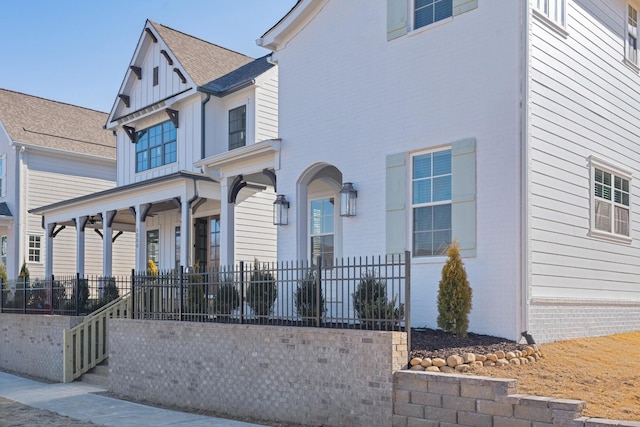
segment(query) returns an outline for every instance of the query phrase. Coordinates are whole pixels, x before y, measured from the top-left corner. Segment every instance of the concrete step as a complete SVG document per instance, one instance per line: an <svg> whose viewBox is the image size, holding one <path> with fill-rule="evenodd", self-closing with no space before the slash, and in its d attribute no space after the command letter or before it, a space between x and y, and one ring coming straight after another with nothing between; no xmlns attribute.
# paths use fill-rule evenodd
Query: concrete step
<svg viewBox="0 0 640 427"><path fill-rule="evenodd" d="M107 359L93 369L82 375L81 380L83 382L90 384L107 388L109 380L109 374L108 359Z"/></svg>

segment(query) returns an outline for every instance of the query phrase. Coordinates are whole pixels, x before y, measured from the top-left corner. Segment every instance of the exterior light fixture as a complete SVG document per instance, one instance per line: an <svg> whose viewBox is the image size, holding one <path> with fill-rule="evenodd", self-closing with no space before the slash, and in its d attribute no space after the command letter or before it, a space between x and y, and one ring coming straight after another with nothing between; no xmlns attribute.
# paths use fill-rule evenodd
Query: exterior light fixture
<svg viewBox="0 0 640 427"><path fill-rule="evenodd" d="M354 188L352 182L345 182L340 192L341 203L340 210L340 216L349 217L356 216L356 204L357 192Z"/></svg>
<svg viewBox="0 0 640 427"><path fill-rule="evenodd" d="M276 199L273 204L273 225L288 225L288 217L289 203L286 199L284 195L277 195Z"/></svg>

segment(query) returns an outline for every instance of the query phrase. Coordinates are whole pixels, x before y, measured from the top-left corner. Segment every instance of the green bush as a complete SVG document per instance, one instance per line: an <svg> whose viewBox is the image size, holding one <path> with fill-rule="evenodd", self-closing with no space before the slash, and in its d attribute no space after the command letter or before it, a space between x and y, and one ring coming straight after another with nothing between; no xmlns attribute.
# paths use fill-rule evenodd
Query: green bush
<svg viewBox="0 0 640 427"><path fill-rule="evenodd" d="M324 297L322 293L322 289L320 289L320 297L319 302L317 296L317 276L314 270L310 269L306 273L304 278L300 281L295 293L295 304L298 316L304 319L307 318L315 318L319 309L320 311L320 318L324 317L326 310Z"/></svg>
<svg viewBox="0 0 640 427"><path fill-rule="evenodd" d="M86 313L88 306L89 293L88 280L86 279L79 279L77 283L76 289L74 290L73 299L74 303L78 303L77 304L76 308L78 313ZM75 295L77 291L77 296Z"/></svg>
<svg viewBox="0 0 640 427"><path fill-rule="evenodd" d="M472 307L472 290L467 279L467 275L459 252L459 246L457 242L453 241L447 251L448 258L442 270L442 276L439 286L437 302L439 315L437 321L438 326L445 331L460 337L466 337L468 329L468 315Z"/></svg>
<svg viewBox="0 0 640 427"><path fill-rule="evenodd" d="M254 315L261 316L266 316L271 315L277 295L277 287L273 276L270 272L260 269L257 261L255 261L255 268L250 277L250 283L247 290L247 303L251 309Z"/></svg>
<svg viewBox="0 0 640 427"><path fill-rule="evenodd" d="M97 310L107 305L119 297L119 293L118 289L116 285L115 278L111 277L103 278L102 294L100 298L93 304L90 310L92 312Z"/></svg>
<svg viewBox="0 0 640 427"><path fill-rule="evenodd" d="M233 282L229 280L225 280L219 286L216 293L214 294L213 303L213 310L215 314L229 315L240 306L240 296L238 291Z"/></svg>
<svg viewBox="0 0 640 427"><path fill-rule="evenodd" d="M188 314L201 315L207 313L207 296L205 280L205 276L201 274L201 269L198 262L194 267L195 272L186 276L188 283L186 293L186 310Z"/></svg>
<svg viewBox="0 0 640 427"><path fill-rule="evenodd" d="M397 305L397 297L395 295L390 301L387 296L386 282L376 277L374 273L366 273L361 279L355 291L352 295L354 309L358 318L360 319L365 328L378 330L393 329L404 316L404 304Z"/></svg>

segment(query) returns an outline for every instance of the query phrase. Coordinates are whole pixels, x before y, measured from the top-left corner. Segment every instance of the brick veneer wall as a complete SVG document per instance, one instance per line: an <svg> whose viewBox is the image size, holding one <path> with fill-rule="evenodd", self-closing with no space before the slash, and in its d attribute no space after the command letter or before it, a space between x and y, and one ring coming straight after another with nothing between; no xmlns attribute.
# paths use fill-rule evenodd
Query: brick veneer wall
<svg viewBox="0 0 640 427"><path fill-rule="evenodd" d="M620 421L581 417L585 405L584 401L531 396L515 394L517 381L513 379L499 379L461 375L413 371L399 371L394 374L395 399L393 413L393 427L440 427L463 426L514 427L544 427L557 426L586 427L619 426L640 427L640 422Z"/></svg>
<svg viewBox="0 0 640 427"><path fill-rule="evenodd" d="M618 301L571 300L556 298L536 298L531 301L529 312L530 325L529 331L538 343L552 342L554 341L593 336L601 336L637 330L640 323L640 302Z"/></svg>
<svg viewBox="0 0 640 427"><path fill-rule="evenodd" d="M208 410L265 420L294 422L303 425L348 426L390 426L392 421L393 373L407 363L406 333L239 325L112 319L110 323L109 390L122 396L165 404Z"/></svg>
<svg viewBox="0 0 640 427"><path fill-rule="evenodd" d="M0 343L0 367L9 370L55 381L63 381L63 350L64 330L69 329L81 322L82 318L78 317L42 315L0 314L0 330L1 334Z"/></svg>

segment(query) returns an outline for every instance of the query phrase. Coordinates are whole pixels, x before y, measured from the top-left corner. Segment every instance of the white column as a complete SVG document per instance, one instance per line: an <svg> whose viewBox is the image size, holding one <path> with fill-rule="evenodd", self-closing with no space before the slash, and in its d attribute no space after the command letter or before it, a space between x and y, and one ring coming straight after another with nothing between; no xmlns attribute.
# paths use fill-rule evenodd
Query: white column
<svg viewBox="0 0 640 427"><path fill-rule="evenodd" d="M229 178L223 178L220 183L221 187L221 198L220 221L220 263L221 267L232 266L234 262L234 203L228 203L229 185L232 180Z"/></svg>
<svg viewBox="0 0 640 427"><path fill-rule="evenodd" d="M76 251L76 269L80 276L83 277L85 273L85 227L88 217L86 216L83 216L75 218L77 238Z"/></svg>
<svg viewBox="0 0 640 427"><path fill-rule="evenodd" d="M146 249L147 245L146 238L146 222L142 220L143 211L146 205L135 205L136 213L136 272L144 273L147 269L147 258Z"/></svg>
<svg viewBox="0 0 640 427"><path fill-rule="evenodd" d="M50 279L53 274L53 238L54 240L53 232L54 234L56 223L50 223L46 225L46 246L45 269L45 278Z"/></svg>
<svg viewBox="0 0 640 427"><path fill-rule="evenodd" d="M113 244L112 239L112 222L114 217L117 211L113 210L111 211L106 211L102 213L103 233L103 262L102 271L103 277L112 277L112 261L113 253L112 248Z"/></svg>
<svg viewBox="0 0 640 427"><path fill-rule="evenodd" d="M190 242L192 241L191 236L193 229L191 225L191 208L185 197L184 196L181 205L181 217L180 240L180 264L186 268L192 265L191 258L192 252Z"/></svg>

